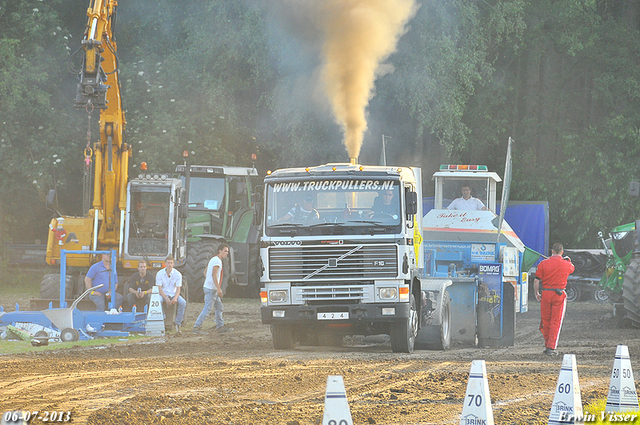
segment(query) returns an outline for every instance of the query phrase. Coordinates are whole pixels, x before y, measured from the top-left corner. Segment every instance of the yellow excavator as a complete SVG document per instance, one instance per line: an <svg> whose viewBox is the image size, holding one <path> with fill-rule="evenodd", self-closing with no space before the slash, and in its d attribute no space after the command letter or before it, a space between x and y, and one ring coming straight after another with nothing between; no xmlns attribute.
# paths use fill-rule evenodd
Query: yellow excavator
<svg viewBox="0 0 640 425"><path fill-rule="evenodd" d="M68 251L98 251L117 250L119 268L135 270L140 261L146 261L152 269L160 269L167 255L174 255L176 267L183 265L186 258L186 235L187 195L181 180L162 174L147 173L142 166L140 176L129 181L129 160L133 150L123 139L125 120L122 104L116 41L113 34L116 21L117 0L91 0L87 12L88 20L81 47L71 56L70 63L81 54L81 68L77 70L78 78L75 107L86 110L89 118L89 129L84 155L85 171L83 216L64 216L52 207L57 193L53 190L47 195L47 205L57 215L51 220L46 252L46 264L59 266L62 248ZM60 292L60 274L45 275L41 284L40 299L56 299ZM67 252L66 265L80 270L81 275L95 260L96 255ZM65 294L69 297L77 296L82 287L82 276L68 279ZM99 110L99 142L91 144L91 113Z"/></svg>

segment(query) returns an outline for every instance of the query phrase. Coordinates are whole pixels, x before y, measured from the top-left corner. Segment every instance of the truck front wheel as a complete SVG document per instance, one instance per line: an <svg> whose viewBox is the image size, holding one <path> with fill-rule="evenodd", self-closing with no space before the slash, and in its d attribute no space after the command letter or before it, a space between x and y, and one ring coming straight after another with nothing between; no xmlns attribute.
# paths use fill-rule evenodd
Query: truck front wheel
<svg viewBox="0 0 640 425"><path fill-rule="evenodd" d="M271 330L274 347L277 350L285 350L292 349L294 345L293 334L291 326L281 325L272 325Z"/></svg>
<svg viewBox="0 0 640 425"><path fill-rule="evenodd" d="M410 311L409 318L403 321L392 324L390 329L391 345L392 351L395 352L412 353L414 349L418 328L418 314L417 314L415 298L413 294L411 294L410 303Z"/></svg>

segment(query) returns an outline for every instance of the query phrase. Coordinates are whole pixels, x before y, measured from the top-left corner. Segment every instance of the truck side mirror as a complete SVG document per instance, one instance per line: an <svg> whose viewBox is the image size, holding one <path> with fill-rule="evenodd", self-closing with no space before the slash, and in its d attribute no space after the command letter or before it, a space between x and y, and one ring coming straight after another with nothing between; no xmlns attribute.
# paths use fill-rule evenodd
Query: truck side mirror
<svg viewBox="0 0 640 425"><path fill-rule="evenodd" d="M252 203L261 203L262 201L263 186L261 185L257 185L253 187L252 192L251 199Z"/></svg>
<svg viewBox="0 0 640 425"><path fill-rule="evenodd" d="M262 194L263 186L261 185L257 185L253 187L253 192L251 196L251 201L253 205L253 211L254 225L259 226L262 224L262 206L263 198Z"/></svg>
<svg viewBox="0 0 640 425"><path fill-rule="evenodd" d="M252 203L257 204L257 203L261 203L262 197L262 193L260 192L254 192L251 197Z"/></svg>
<svg viewBox="0 0 640 425"><path fill-rule="evenodd" d="M415 192L407 192L406 195L406 212L408 215L412 215L417 214L418 210L417 197L417 193Z"/></svg>
<svg viewBox="0 0 640 425"><path fill-rule="evenodd" d="M181 201L179 209L180 219L184 219L188 218L188 205L187 192L185 188L181 188L180 198L182 202Z"/></svg>
<svg viewBox="0 0 640 425"><path fill-rule="evenodd" d="M636 196L636 197L640 196L640 181L635 180L630 182L629 193L630 196Z"/></svg>

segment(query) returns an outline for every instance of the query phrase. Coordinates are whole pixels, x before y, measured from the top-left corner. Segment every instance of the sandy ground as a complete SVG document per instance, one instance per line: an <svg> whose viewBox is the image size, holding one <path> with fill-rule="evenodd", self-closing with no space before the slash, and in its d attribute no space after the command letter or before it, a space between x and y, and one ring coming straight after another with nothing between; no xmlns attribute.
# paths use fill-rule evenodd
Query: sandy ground
<svg viewBox="0 0 640 425"><path fill-rule="evenodd" d="M342 347L300 346L288 351L277 351L272 348L270 329L260 323L259 300L226 299L225 322L235 330L225 334L192 335L189 331L203 304L190 304L183 335L146 339L140 343L0 356L0 412L19 409L34 411L68 411L73 424L263 424L294 425L321 424L326 383L328 375L343 375L354 424L457 424L462 410L471 362L476 359L485 359L495 421L501 424L523 424L546 423L563 357L542 356L543 341L539 331L539 304L531 300L529 312L517 315L516 346L500 348L453 347L445 352L419 350L410 355L393 353L386 338L346 338ZM608 318L611 308L608 304L582 302L570 304L561 335L559 352L576 354L583 404L606 398L617 344L628 345L634 370L639 370L640 342L638 330L617 328ZM204 328L215 326L211 315Z"/></svg>

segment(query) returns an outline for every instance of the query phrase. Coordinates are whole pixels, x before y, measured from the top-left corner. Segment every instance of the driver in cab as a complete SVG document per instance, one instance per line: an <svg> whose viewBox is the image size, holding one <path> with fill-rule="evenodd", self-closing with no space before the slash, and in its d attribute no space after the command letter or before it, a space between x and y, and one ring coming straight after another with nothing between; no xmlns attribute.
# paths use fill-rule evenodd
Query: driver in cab
<svg viewBox="0 0 640 425"><path fill-rule="evenodd" d="M381 215L387 215L393 217L394 219L398 218L399 213L398 208L398 201L394 199L394 190L384 190L374 201L372 209L369 213L369 218Z"/></svg>
<svg viewBox="0 0 640 425"><path fill-rule="evenodd" d="M479 199L471 196L471 190L470 185L464 184L461 188L462 196L454 200L448 207L449 210L483 211L487 209L483 202Z"/></svg>
<svg viewBox="0 0 640 425"><path fill-rule="evenodd" d="M292 207L279 221L281 222L296 221L296 222L303 221L308 221L312 220L319 219L319 215L318 211L314 207L314 199L312 194L306 194L303 202Z"/></svg>

